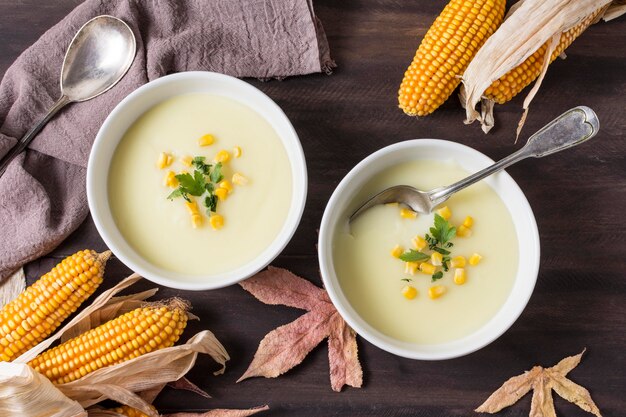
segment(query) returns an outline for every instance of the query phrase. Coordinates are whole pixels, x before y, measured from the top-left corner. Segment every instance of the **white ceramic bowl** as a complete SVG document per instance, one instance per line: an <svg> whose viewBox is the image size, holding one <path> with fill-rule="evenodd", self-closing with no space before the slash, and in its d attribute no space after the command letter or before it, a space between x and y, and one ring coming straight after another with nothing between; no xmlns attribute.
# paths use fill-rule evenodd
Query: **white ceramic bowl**
<svg viewBox="0 0 626 417"><path fill-rule="evenodd" d="M87 178L87 193L90 210L96 226L105 243L120 260L130 268L149 280L165 286L188 290L214 289L230 285L249 277L268 265L285 247L293 235L300 221L305 206L307 187L307 176L306 163L301 145L293 126L278 105L258 89L247 83L236 78L212 72L184 72L163 77L143 85L120 102L106 119L96 137L88 163ZM280 232L271 244L252 261L228 272L202 277L192 276L171 272L155 266L144 259L127 243L114 222L108 202L108 172L115 149L126 131L142 114L155 105L173 96L200 92L214 94L227 97L247 105L268 121L278 134L287 153L291 166L292 184L292 197L287 217Z"/></svg>
<svg viewBox="0 0 626 417"><path fill-rule="evenodd" d="M382 349L397 355L413 359L430 360L448 359L468 354L485 346L496 339L512 325L524 309L532 293L537 278L540 255L539 238L536 222L530 206L522 191L510 176L505 172L498 173L485 180L500 197L511 214L517 234L519 245L519 264L513 287L506 301L494 317L477 331L461 339L441 344L421 345L399 341L382 333L363 320L350 304L341 289L333 263L333 238L336 228L346 224L347 218L360 203L353 200L364 185L380 172L396 164L412 160L456 160L465 171L473 172L492 164L492 160L476 150L454 142L430 139L419 139L398 143L379 150L362 161L348 173L335 190L324 212L319 235L319 260L323 281L332 301L347 323L359 334L370 342Z"/></svg>

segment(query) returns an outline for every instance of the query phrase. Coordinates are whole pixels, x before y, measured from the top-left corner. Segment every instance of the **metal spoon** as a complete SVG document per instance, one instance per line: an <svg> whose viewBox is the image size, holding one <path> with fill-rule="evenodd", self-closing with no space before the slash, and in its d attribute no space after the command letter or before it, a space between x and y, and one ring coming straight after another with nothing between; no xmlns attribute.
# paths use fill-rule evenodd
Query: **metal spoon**
<svg viewBox="0 0 626 417"><path fill-rule="evenodd" d="M110 89L123 77L130 67L135 55L136 45L134 34L125 22L112 16L102 15L94 18L85 23L74 36L66 53L62 67L60 80L61 96L39 123L34 126L19 140L15 146L0 162L0 177L4 174L8 165L18 154L22 152L43 127L58 111L69 103L85 101L95 97Z"/></svg>
<svg viewBox="0 0 626 417"><path fill-rule="evenodd" d="M386 189L369 199L350 216L349 221L352 221L366 210L378 204L399 203L406 205L413 211L426 214L430 213L436 206L442 203L455 193L519 161L529 157L539 158L580 144L596 135L599 129L599 121L594 111L586 106L579 106L567 111L545 126L529 138L525 146L496 163L472 175L449 186L439 188L426 192L407 185L394 186Z"/></svg>

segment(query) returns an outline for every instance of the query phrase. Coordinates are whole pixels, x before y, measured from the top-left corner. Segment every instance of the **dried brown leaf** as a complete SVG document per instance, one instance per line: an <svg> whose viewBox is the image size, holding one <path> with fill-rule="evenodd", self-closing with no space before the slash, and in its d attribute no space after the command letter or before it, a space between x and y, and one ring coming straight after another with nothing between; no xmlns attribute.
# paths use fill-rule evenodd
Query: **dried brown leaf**
<svg viewBox="0 0 626 417"><path fill-rule="evenodd" d="M192 392L197 394L205 398L211 398L211 396L205 391L200 388L185 377L183 377L178 380L168 383L167 386L178 390L184 390Z"/></svg>
<svg viewBox="0 0 626 417"><path fill-rule="evenodd" d="M286 325L281 326L267 334L260 343L252 362L238 382L254 376L276 377L286 372L303 361L310 351L324 339L329 338L329 360L331 385L333 390L340 391L344 385L362 387L362 370L358 358L356 335L347 325L332 304L326 291L284 269L269 267L268 269L241 283L242 287L264 303L272 305L280 304L308 310L306 314Z"/></svg>
<svg viewBox="0 0 626 417"><path fill-rule="evenodd" d="M582 409L597 416L602 417L588 390L566 378L565 375L579 364L584 351L579 354L565 358L556 365L547 369L537 366L521 375L512 378L507 381L496 391L479 407L475 410L476 412L495 413L515 403L532 388L533 392L529 417L556 417L551 390L556 391L558 395L568 401L577 405Z"/></svg>

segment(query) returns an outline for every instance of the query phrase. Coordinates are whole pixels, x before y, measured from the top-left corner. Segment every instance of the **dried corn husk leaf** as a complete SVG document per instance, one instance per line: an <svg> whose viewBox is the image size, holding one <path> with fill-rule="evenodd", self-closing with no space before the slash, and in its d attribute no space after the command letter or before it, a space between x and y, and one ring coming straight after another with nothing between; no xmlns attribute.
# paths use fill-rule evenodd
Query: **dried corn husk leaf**
<svg viewBox="0 0 626 417"><path fill-rule="evenodd" d="M22 267L12 275L0 283L0 308L16 298L20 293L24 291L26 286L26 282L24 272Z"/></svg>
<svg viewBox="0 0 626 417"><path fill-rule="evenodd" d="M577 405L582 409L597 416L601 417L600 412L586 389L566 378L567 374L579 364L583 354L584 350L580 354L568 357L562 360L556 365L550 368L544 368L540 366L536 366L523 374L510 378L481 405L474 411L493 414L515 403L532 389L533 393L529 417L556 417L552 394L552 390L566 400Z"/></svg>
<svg viewBox="0 0 626 417"><path fill-rule="evenodd" d="M183 412L163 415L163 417L247 417L269 409L267 405L243 410L229 409L217 409L199 413L187 412ZM89 417L127 417L109 410L100 409L88 409Z"/></svg>
<svg viewBox="0 0 626 417"><path fill-rule="evenodd" d="M605 21L609 21L619 17L626 14L626 0L614 0L607 9L602 18Z"/></svg>
<svg viewBox="0 0 626 417"><path fill-rule="evenodd" d="M7 416L52 417L87 417L87 412L76 402L66 397L46 378L25 364L12 362L0 362L0 415Z"/></svg>
<svg viewBox="0 0 626 417"><path fill-rule="evenodd" d="M466 124L479 120L486 134L493 126L493 116L486 110L481 113L475 108L483 98L483 93L494 81L522 63L543 45L548 43L546 58L543 63L542 71L524 102L524 120L530 104L540 85L550 62L549 57L558 43L562 33L575 26L598 9L611 3L611 0L523 0L515 5L505 21L480 49L464 73L460 96L462 104L466 110ZM518 135L523 123L523 119L518 128Z"/></svg>

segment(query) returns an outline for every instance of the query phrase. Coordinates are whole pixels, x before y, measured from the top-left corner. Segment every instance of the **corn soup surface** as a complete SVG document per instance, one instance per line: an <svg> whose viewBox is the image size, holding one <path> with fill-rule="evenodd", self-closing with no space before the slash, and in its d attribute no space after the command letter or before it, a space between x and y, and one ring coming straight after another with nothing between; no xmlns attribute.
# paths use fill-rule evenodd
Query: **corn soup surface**
<svg viewBox="0 0 626 417"><path fill-rule="evenodd" d="M398 244L404 252L414 248L413 239L417 236L424 236L433 225L434 213L428 215L418 214L414 219L400 214L403 206L381 205L372 208L362 214L348 227L338 228L333 240L333 261L342 291L358 314L368 323L382 333L401 341L419 344L437 344L460 339L476 331L493 317L509 296L518 269L518 240L512 219L502 200L486 183L480 182L456 194L443 204L451 210L450 223L458 228L468 216L472 216L471 236L452 238L451 257L462 256L469 260L475 252L483 257L475 266L468 263L464 266L466 280L462 285L455 284L453 267L435 282L431 282L431 275L417 271L413 276L405 271L405 263L390 253ZM412 161L399 164L380 173L362 188L354 201L361 201L389 186L404 184L427 190L450 184L469 175L453 161ZM445 286L445 293L436 299L429 298L429 289L436 286ZM414 287L418 294L406 293L407 285ZM412 279L409 283L401 279Z"/></svg>
<svg viewBox="0 0 626 417"><path fill-rule="evenodd" d="M142 115L127 131L116 149L109 172L108 185L109 202L115 222L124 237L137 253L151 263L166 270L193 275L206 275L230 271L254 259L273 241L280 231L288 214L292 193L291 169L287 154L278 135L269 123L251 108L230 98L203 93L196 93L177 96L161 102ZM163 184L168 171L193 173L194 167L188 167L182 162L185 156L205 156L207 163L214 164L215 155L224 150L231 156L223 165L224 179L231 181L234 174L243 174L249 183L243 185L234 185L226 200L218 202L217 211L224 218L224 226L215 231L209 224L209 218L200 198L195 198L201 215L205 217L203 227L193 228L184 198L166 199L174 189ZM172 163L160 170L157 161L164 152L172 156ZM215 138L210 145L201 146L201 138L209 133Z"/></svg>

